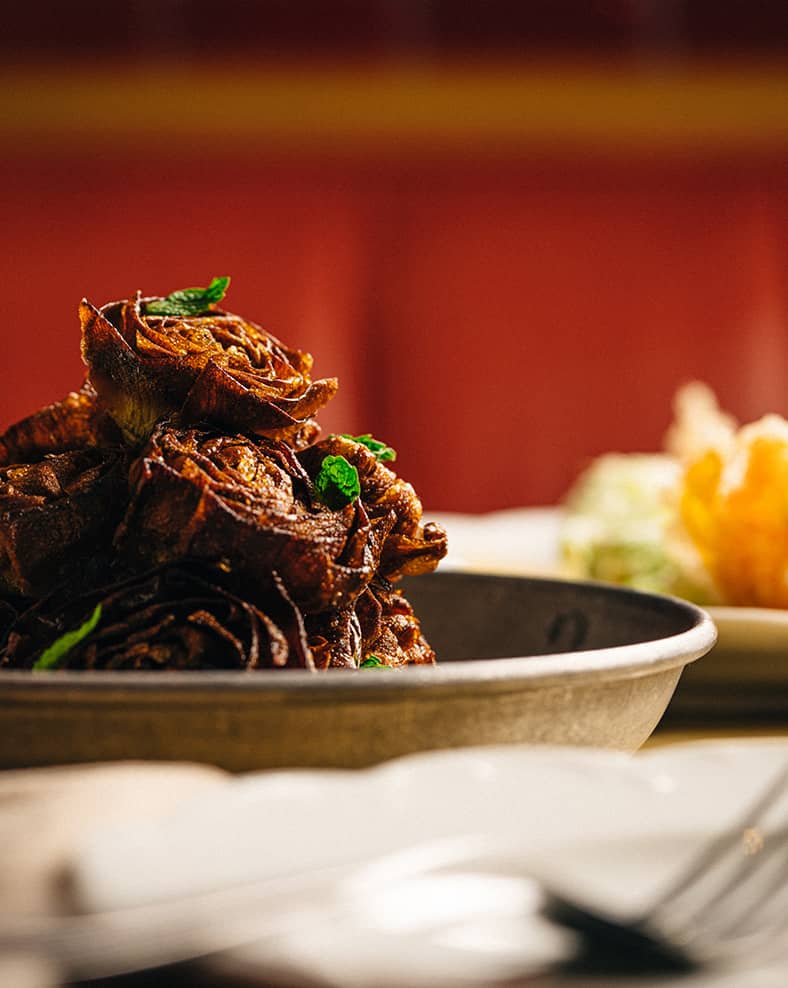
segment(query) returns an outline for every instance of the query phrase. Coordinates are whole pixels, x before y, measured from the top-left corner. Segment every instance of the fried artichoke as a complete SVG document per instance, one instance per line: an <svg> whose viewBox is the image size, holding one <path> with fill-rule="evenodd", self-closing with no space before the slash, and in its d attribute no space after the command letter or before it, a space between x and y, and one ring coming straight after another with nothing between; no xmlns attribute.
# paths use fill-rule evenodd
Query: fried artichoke
<svg viewBox="0 0 788 988"><path fill-rule="evenodd" d="M447 535L441 527L433 523L422 524L422 505L413 487L387 467L363 444L341 435L332 435L301 452L299 458L311 475L315 477L325 456L342 456L357 469L361 488L360 500L373 524L388 518L390 527L382 545L379 572L386 579L393 580L405 574L414 575L433 571L447 552Z"/></svg>
<svg viewBox="0 0 788 988"><path fill-rule="evenodd" d="M408 665L435 665L435 653L422 634L418 619L403 594L398 592L386 581L377 577L374 586L366 588L353 605L336 610L308 616L305 623L316 669L354 669L364 664L397 668Z"/></svg>
<svg viewBox="0 0 788 988"><path fill-rule="evenodd" d="M368 661L374 657L380 664L392 667L399 667L411 664L434 664L436 660L434 651L423 637L418 619L403 594L385 581L378 579L358 601L356 609L362 634L362 661Z"/></svg>
<svg viewBox="0 0 788 988"><path fill-rule="evenodd" d="M355 668L365 663L390 668L397 668L412 664L435 664L435 653L423 637L418 619L402 593L395 590L388 582L377 577L373 585L365 589L352 606L307 617L306 625L316 669Z"/></svg>
<svg viewBox="0 0 788 988"><path fill-rule="evenodd" d="M85 299L80 306L83 358L88 367L90 381L131 443L147 440L157 420L179 411L190 421L207 421L228 428L286 440L293 448L300 449L315 438L319 430L312 416L334 395L339 385L335 378L311 381L312 355L288 347L257 325L216 308L194 316L148 314L146 306L156 300L140 297L103 306L99 311Z"/></svg>
<svg viewBox="0 0 788 988"><path fill-rule="evenodd" d="M122 443L121 433L87 381L78 392L72 392L60 401L43 408L8 428L0 438L0 467L18 463L30 463L41 459L48 453L59 453L96 447L117 447Z"/></svg>
<svg viewBox="0 0 788 988"><path fill-rule="evenodd" d="M43 652L63 635L85 624L92 614L99 613L94 628L66 652L59 668L120 670L209 669L314 668L299 613L280 586L269 597L267 612L240 598L221 586L210 573L194 565L186 567L163 567L134 577L121 583L70 599L57 592L27 611L12 625L0 664L6 667L30 669Z"/></svg>
<svg viewBox="0 0 788 988"><path fill-rule="evenodd" d="M115 542L137 564L156 565L189 557L213 562L243 581L246 592L254 598L270 589L271 574L276 572L297 604L308 611L320 611L351 603L373 578L391 522L388 517L371 522L359 501L335 512L313 498L310 479L285 443L251 436L187 427L167 421L159 425L130 471L131 501Z"/></svg>
<svg viewBox="0 0 788 988"><path fill-rule="evenodd" d="M98 450L87 449L59 454L48 454L41 462L0 467L0 591L40 597L65 580L82 577L84 566L110 550L114 530L120 516L126 484L121 456Z"/></svg>

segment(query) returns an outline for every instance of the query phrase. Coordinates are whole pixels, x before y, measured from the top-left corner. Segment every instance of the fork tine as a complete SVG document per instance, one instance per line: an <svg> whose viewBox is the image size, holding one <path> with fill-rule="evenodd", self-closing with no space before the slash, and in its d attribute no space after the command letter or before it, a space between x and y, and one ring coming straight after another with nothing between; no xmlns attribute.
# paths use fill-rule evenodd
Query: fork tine
<svg viewBox="0 0 788 988"><path fill-rule="evenodd" d="M788 829L766 836L766 844L757 854L741 860L729 881L719 890L711 908L700 919L697 936L711 936L718 939L732 940L750 936L757 929L759 933L773 933L781 925L788 925L788 909L765 918L764 913L775 906L788 888Z"/></svg>
<svg viewBox="0 0 788 988"><path fill-rule="evenodd" d="M777 774L764 791L746 811L735 825L729 827L702 850L694 862L652 905L641 921L648 923L652 921L653 917L660 914L669 907L673 908L682 897L692 892L725 857L737 851L740 847L743 834L750 829L757 829L757 824L788 789L788 763Z"/></svg>

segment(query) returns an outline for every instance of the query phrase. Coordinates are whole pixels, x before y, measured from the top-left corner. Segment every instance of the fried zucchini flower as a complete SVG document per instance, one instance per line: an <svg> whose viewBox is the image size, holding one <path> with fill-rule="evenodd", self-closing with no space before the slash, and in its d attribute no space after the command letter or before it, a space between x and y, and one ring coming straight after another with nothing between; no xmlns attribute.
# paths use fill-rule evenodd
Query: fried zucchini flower
<svg viewBox="0 0 788 988"><path fill-rule="evenodd" d="M295 602L307 611L319 611L352 603L373 577L392 521L386 517L371 521L359 499L335 511L318 500L309 477L287 444L263 438L167 422L158 425L130 471L131 501L115 543L134 564L157 565L190 557L212 562L243 582L245 594L254 598L269 591L273 572L277 573Z"/></svg>
<svg viewBox="0 0 788 988"><path fill-rule="evenodd" d="M39 598L65 580L77 578L102 555L109 552L115 527L122 513L126 483L122 459L120 454L94 449L47 455L40 462L0 467L0 590Z"/></svg>
<svg viewBox="0 0 788 988"><path fill-rule="evenodd" d="M400 478L382 462L368 446L349 437L333 434L300 453L299 458L313 478L317 475L326 456L342 456L357 470L360 484L360 499L369 517L373 522L388 519L390 527L383 543L379 571L382 577L392 580L406 574L414 575L433 571L447 552L447 537L445 531L435 523L422 524L422 505L412 486Z"/></svg>
<svg viewBox="0 0 788 988"><path fill-rule="evenodd" d="M125 670L210 669L314 668L300 615L281 587L275 587L264 610L238 597L217 583L211 574L192 564L189 568L166 566L68 601L58 592L27 611L12 626L0 663L7 668L40 669L52 668Z"/></svg>
<svg viewBox="0 0 788 988"><path fill-rule="evenodd" d="M337 392L337 379L311 380L312 355L290 348L256 324L216 308L211 300L185 307L172 301L180 292L165 299L137 297L103 306L99 311L85 299L81 304L82 352L92 384L131 443L147 440L156 421L178 411L190 421L208 421L233 431L240 430L286 441L297 450L314 439L319 430L312 416ZM203 292L203 299L210 299L209 290L188 289L184 292Z"/></svg>
<svg viewBox="0 0 788 988"><path fill-rule="evenodd" d="M788 422L777 415L767 415L762 419L743 427L694 460L686 470L681 498L681 516L725 602L733 605L788 608Z"/></svg>

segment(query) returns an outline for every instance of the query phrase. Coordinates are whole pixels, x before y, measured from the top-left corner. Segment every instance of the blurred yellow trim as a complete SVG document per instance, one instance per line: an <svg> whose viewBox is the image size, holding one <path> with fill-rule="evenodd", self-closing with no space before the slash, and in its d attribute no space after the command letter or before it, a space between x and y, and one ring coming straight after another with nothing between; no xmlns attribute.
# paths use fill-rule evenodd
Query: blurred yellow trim
<svg viewBox="0 0 788 988"><path fill-rule="evenodd" d="M93 63L55 67L14 66L0 69L0 133L6 146L19 141L26 148L54 144L77 147L93 141L121 149L145 140L192 144L205 142L206 150L221 150L221 142L251 142L273 150L362 151L573 149L630 150L667 149L710 150L788 148L788 68L784 65L684 69L565 67L559 65L455 66L441 68L415 65L313 67L309 66L144 65Z"/></svg>

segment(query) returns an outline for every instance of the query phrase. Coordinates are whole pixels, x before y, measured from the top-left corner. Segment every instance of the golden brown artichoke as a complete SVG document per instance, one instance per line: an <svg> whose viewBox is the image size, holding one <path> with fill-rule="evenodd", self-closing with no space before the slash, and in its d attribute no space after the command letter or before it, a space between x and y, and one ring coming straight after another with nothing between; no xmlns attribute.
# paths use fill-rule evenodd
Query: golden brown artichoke
<svg viewBox="0 0 788 988"><path fill-rule="evenodd" d="M419 621L402 593L394 590L386 581L376 579L373 586L366 588L353 605L336 610L305 617L309 643L317 669L340 668L357 668L365 662L390 668L398 668L414 664L435 664L435 654L421 633Z"/></svg>
<svg viewBox="0 0 788 988"><path fill-rule="evenodd" d="M121 441L120 431L107 413L90 384L86 382L78 392L72 392L60 401L43 408L8 428L0 438L0 467L15 463L30 463L42 458L46 453L58 453L90 447L118 446Z"/></svg>
<svg viewBox="0 0 788 988"><path fill-rule="evenodd" d="M296 450L314 439L319 431L313 416L338 390L336 378L311 381L312 355L289 348L256 324L216 308L198 316L150 315L145 306L155 300L138 296L103 306L99 311L85 299L81 304L82 351L92 384L129 440L136 443L148 438L156 421L179 410L188 421L208 421L228 428L286 440Z"/></svg>
<svg viewBox="0 0 788 988"><path fill-rule="evenodd" d="M10 426L0 438L0 590L4 593L40 596L67 578L77 583L99 569L98 563L107 558L114 529L122 513L126 486L120 433L88 383L82 389Z"/></svg>
<svg viewBox="0 0 788 988"><path fill-rule="evenodd" d="M390 528L383 542L379 570L380 576L392 580L406 574L414 575L433 571L447 552L447 537L445 531L435 523L422 524L422 505L413 487L376 458L366 446L349 438L332 434L300 453L299 458L312 477L316 475L324 458L328 455L343 455L358 471L361 488L360 499L370 519L374 522L389 518Z"/></svg>
<svg viewBox="0 0 788 988"><path fill-rule="evenodd" d="M130 471L131 501L116 542L133 564L157 565L190 557L215 563L244 583L244 595L254 599L270 590L272 575L276 571L295 602L305 610L319 611L351 604L373 577L392 520L386 516L371 522L359 501L335 512L314 499L310 479L288 446L282 442L207 428L194 428L168 421L158 425Z"/></svg>
<svg viewBox="0 0 788 988"><path fill-rule="evenodd" d="M214 575L192 564L189 568L164 567L70 600L58 592L28 610L13 624L0 663L7 668L30 669L45 649L67 632L80 627L101 607L95 628L71 648L60 661L58 668L122 670L213 669L314 668L299 614L280 587L274 589L263 610L229 592L215 581Z"/></svg>
<svg viewBox="0 0 788 988"><path fill-rule="evenodd" d="M362 662L373 656L384 665L394 667L412 664L434 664L436 660L434 652L422 635L419 621L403 594L379 579L358 601L356 609L362 634Z"/></svg>
<svg viewBox="0 0 788 988"><path fill-rule="evenodd" d="M126 483L122 457L118 454L87 448L82 450L49 455L37 463L12 465L0 468L0 591L40 597L65 580L81 578L88 564L92 565L109 553L115 528L122 513Z"/></svg>
<svg viewBox="0 0 788 988"><path fill-rule="evenodd" d="M313 657L316 669L321 670L342 668L351 669L357 668L362 660L363 651L361 630L354 603L341 608L306 616L305 621L309 644Z"/></svg>

